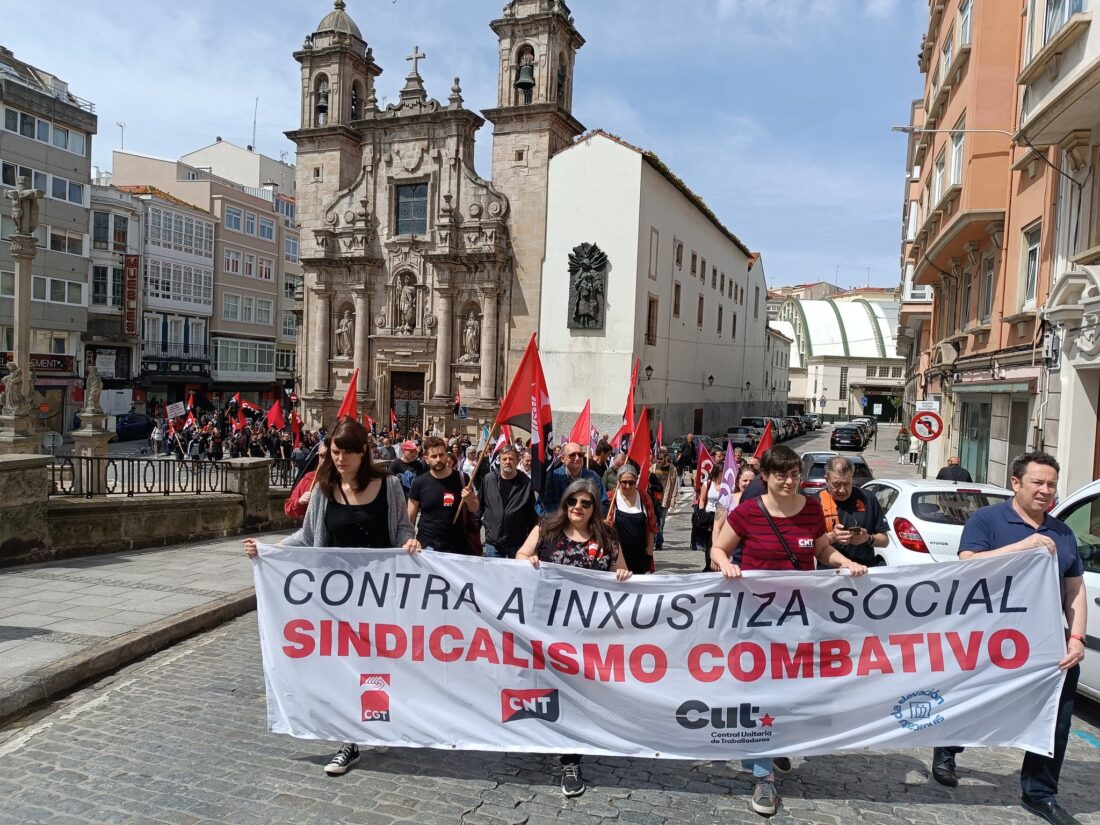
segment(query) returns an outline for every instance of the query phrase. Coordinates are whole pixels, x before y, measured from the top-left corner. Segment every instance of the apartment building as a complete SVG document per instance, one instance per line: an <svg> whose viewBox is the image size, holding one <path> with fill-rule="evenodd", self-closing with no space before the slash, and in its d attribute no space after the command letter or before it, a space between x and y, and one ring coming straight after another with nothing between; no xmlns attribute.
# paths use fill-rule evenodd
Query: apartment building
<svg viewBox="0 0 1100 825"><path fill-rule="evenodd" d="M1036 2L1019 3L996 0L929 0L929 26L921 46L920 67L925 77L923 98L911 115L908 194L903 232L902 289L914 304L913 288L930 286L933 297L931 318L927 330L926 362L911 354L908 362L923 367L909 396L925 395L940 399L945 435L929 445L928 466L934 470L954 453L977 480L1007 485L1011 457L1043 444L1039 430L1042 332L1039 311L1048 296L1051 278L1052 203L1058 175L1047 153L1017 139L1022 27L1030 31L1039 12ZM900 316L907 330L905 346L919 347L925 336L924 322L911 308Z"/></svg>
<svg viewBox="0 0 1100 825"><path fill-rule="evenodd" d="M20 60L8 49L0 45L0 196L26 176L32 187L45 192L40 204L37 253L32 268L31 333L31 364L34 374L34 403L43 429L67 433L82 394L82 334L88 327L88 280L90 263L88 237L91 178L91 140L98 127L94 104L73 94L64 80ZM12 352L14 343L14 267L9 243L0 240L0 355ZM6 207L0 220L0 239L7 238L15 229ZM0 377L7 359L0 356Z"/></svg>
<svg viewBox="0 0 1100 825"><path fill-rule="evenodd" d="M1017 140L1057 164L1057 174L1051 173L1049 196L1053 206L1040 256L1049 268L1052 287L1041 312L1046 323L1041 362L1047 365L1047 376L1040 386L1036 423L1039 441L1061 458L1060 493L1064 495L1100 475L1100 207L1100 33L1094 25L1097 0L1029 0L1023 22L1021 63L1017 79L1021 94Z"/></svg>
<svg viewBox="0 0 1100 825"><path fill-rule="evenodd" d="M251 401L269 403L282 394L282 386L276 382L275 358L277 333L276 315L279 298L278 273L282 257L278 229L280 221L268 191L243 186L186 163L116 150L113 155L113 178L116 185L152 186L210 214L214 220L212 313L209 326L210 368L209 396L212 403L221 404L237 392Z"/></svg>
<svg viewBox="0 0 1100 825"><path fill-rule="evenodd" d="M141 366L135 389L135 404L152 404L159 410L166 404L185 400L192 393L208 393L212 382L208 336L213 307L215 221L212 214L147 184L115 187L128 194L142 206L143 245L141 257L142 311L140 318Z"/></svg>
<svg viewBox="0 0 1100 825"><path fill-rule="evenodd" d="M142 314L143 204L133 193L93 183L90 198L91 271L87 329L82 334L84 366L95 365L104 383L104 391L101 402L108 414L126 413L135 402L144 400L140 392L135 400L132 383L140 376L140 355Z"/></svg>

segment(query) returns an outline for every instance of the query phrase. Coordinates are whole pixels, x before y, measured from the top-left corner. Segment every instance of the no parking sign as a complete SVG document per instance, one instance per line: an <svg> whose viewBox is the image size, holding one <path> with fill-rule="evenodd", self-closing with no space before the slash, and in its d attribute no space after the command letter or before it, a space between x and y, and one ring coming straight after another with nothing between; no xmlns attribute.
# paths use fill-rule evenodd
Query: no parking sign
<svg viewBox="0 0 1100 825"><path fill-rule="evenodd" d="M942 434L944 426L941 418L936 412L924 411L916 414L910 422L910 430L914 437L921 441L928 442L935 440Z"/></svg>

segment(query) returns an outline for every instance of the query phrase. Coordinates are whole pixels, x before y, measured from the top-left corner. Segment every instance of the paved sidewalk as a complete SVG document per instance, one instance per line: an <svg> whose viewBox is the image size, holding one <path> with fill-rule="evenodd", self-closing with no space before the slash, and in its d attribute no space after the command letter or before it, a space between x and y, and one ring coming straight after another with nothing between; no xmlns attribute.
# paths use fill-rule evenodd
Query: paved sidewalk
<svg viewBox="0 0 1100 825"><path fill-rule="evenodd" d="M58 696L78 685L175 642L254 609L251 568L244 557L240 537L156 549L96 556L0 570L0 721ZM274 542L286 532L267 534Z"/></svg>

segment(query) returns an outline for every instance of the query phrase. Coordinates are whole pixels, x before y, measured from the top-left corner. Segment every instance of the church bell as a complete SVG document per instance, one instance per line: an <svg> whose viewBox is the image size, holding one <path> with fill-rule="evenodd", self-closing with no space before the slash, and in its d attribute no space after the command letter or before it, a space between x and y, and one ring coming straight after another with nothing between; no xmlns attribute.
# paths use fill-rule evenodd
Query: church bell
<svg viewBox="0 0 1100 825"><path fill-rule="evenodd" d="M514 85L515 88L520 90L525 93L530 93L534 88L536 84L534 74L533 65L526 63L519 67L518 73Z"/></svg>

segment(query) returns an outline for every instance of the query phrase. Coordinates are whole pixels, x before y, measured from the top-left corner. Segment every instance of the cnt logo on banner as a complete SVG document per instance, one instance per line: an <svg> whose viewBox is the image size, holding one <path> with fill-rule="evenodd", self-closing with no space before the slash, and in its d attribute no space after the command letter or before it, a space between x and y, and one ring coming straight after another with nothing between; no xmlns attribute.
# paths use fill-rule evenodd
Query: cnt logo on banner
<svg viewBox="0 0 1100 825"><path fill-rule="evenodd" d="M254 566L270 730L295 736L378 745L722 760L779 754L816 755L857 748L896 749L956 744L1012 746L1043 754L1051 752L1057 700L1064 676L1057 666L1065 651L1056 561L1042 550L976 561L876 570L856 579L828 571L748 574L736 582L711 574L637 577L618 584L611 575L548 564L537 570L525 562L389 550L313 549L263 545Z"/></svg>

